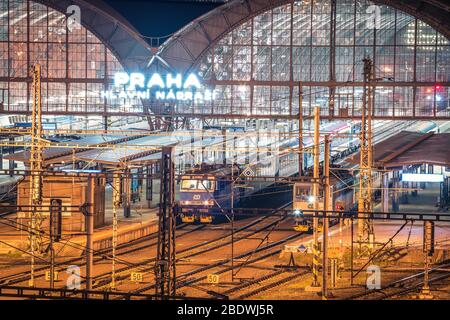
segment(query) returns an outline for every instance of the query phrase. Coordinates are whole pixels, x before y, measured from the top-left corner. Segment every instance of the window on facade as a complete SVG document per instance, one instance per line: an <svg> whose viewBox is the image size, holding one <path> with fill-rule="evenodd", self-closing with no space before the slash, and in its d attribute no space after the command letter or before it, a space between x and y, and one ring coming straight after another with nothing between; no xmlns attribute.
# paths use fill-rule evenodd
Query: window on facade
<svg viewBox="0 0 450 320"><path fill-rule="evenodd" d="M117 99L105 102L101 96L101 92L116 72L123 71L122 65L107 47L91 32L81 25L67 26L65 14L37 2L29 0L0 0L0 77L7 78L0 93L7 98L3 98L3 102L5 111L24 111L29 109L27 98L29 87L27 83L30 67L35 64L41 65L43 107L45 111L52 112L72 111L77 112L103 112L107 109L124 110L125 106L131 106L135 112L142 111L141 101L125 101Z"/></svg>
<svg viewBox="0 0 450 320"><path fill-rule="evenodd" d="M349 116L358 116L361 109L364 58L371 58L375 63L375 70L378 83L375 92L375 114L382 116L401 116L425 114L432 116L449 108L448 85L450 78L448 63L450 59L450 41L427 24L397 9L384 5L378 6L367 0L337 0L335 8L330 0L303 0L280 6L255 16L222 38L197 66L198 70L213 70L212 78L217 94L215 109L202 108L202 113L218 112L217 106L224 106L233 103L233 113L246 114L290 114L295 117L299 110L298 97L301 85L304 115L311 115L314 106L321 106L321 114L339 113L338 108L331 109L329 102L331 98L345 106ZM252 94L249 99L236 99L230 85L247 86ZM439 96L440 101L426 93L428 85L439 82L444 90ZM343 91L334 90L335 97L331 97L330 84L334 80ZM331 30L336 30L335 45L331 43ZM336 15L335 26L331 14L334 7ZM379 12L381 19L375 19Z"/></svg>

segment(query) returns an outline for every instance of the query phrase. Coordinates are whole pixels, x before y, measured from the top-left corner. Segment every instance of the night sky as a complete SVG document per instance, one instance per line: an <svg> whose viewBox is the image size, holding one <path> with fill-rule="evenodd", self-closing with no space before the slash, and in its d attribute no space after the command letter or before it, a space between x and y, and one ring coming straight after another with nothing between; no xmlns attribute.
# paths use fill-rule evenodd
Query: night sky
<svg viewBox="0 0 450 320"><path fill-rule="evenodd" d="M188 3L183 1L145 0L102 0L122 15L126 19L144 36L157 37L162 37L174 33L196 18L210 11L218 6L218 4L210 3ZM87 0L90 2L95 3L95 0Z"/></svg>

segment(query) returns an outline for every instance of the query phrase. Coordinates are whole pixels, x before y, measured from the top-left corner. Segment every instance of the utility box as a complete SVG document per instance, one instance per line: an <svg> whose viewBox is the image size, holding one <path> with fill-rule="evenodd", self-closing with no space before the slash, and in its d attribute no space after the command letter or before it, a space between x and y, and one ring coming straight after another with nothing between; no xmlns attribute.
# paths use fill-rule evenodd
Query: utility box
<svg viewBox="0 0 450 320"><path fill-rule="evenodd" d="M85 218L81 208L89 202L90 194L92 192L94 220L94 227L97 228L103 226L105 222L105 181L104 177L97 177L61 175L62 176L43 176L43 192L41 213L42 219L42 227L47 231L49 227L50 205L55 198L61 205L60 212L61 210L62 232L85 232ZM17 197L18 213L17 218L21 227L26 228L31 217L30 208L30 177L26 177L25 179L19 182L17 189ZM92 188L89 187L88 179L93 179Z"/></svg>

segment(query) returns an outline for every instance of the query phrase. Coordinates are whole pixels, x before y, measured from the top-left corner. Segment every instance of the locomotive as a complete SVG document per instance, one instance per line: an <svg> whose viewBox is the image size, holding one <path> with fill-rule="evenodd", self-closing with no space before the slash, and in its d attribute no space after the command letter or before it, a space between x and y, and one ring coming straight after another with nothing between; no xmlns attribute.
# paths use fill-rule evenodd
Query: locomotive
<svg viewBox="0 0 450 320"><path fill-rule="evenodd" d="M330 193L327 205L326 211L349 212L356 212L357 210L355 203L355 199L353 187L354 181L355 180L353 174L347 170L335 170L330 177ZM318 210L324 210L324 192L322 185L320 185L319 190L318 199L313 196L313 184L310 182L299 182L294 184L293 199L293 208L295 224L294 229L297 231L308 232L312 231L312 218L305 217L304 212L306 210L314 210L314 204L316 199L318 203ZM333 225L338 221L330 218L330 225ZM322 220L319 223L319 233L322 227Z"/></svg>

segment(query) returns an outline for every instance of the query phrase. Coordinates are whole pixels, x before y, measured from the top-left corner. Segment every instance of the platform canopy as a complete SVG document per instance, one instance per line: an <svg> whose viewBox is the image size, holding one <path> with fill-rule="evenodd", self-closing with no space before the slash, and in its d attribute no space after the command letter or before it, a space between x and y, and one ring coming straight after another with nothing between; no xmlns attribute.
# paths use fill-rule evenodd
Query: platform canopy
<svg viewBox="0 0 450 320"><path fill-rule="evenodd" d="M437 134L433 133L422 133L403 131L379 143L374 146L374 166L380 168L390 168L406 166L427 164L450 167L450 150L449 145L450 137L450 133ZM359 164L360 153L355 155L346 161L355 164Z"/></svg>

